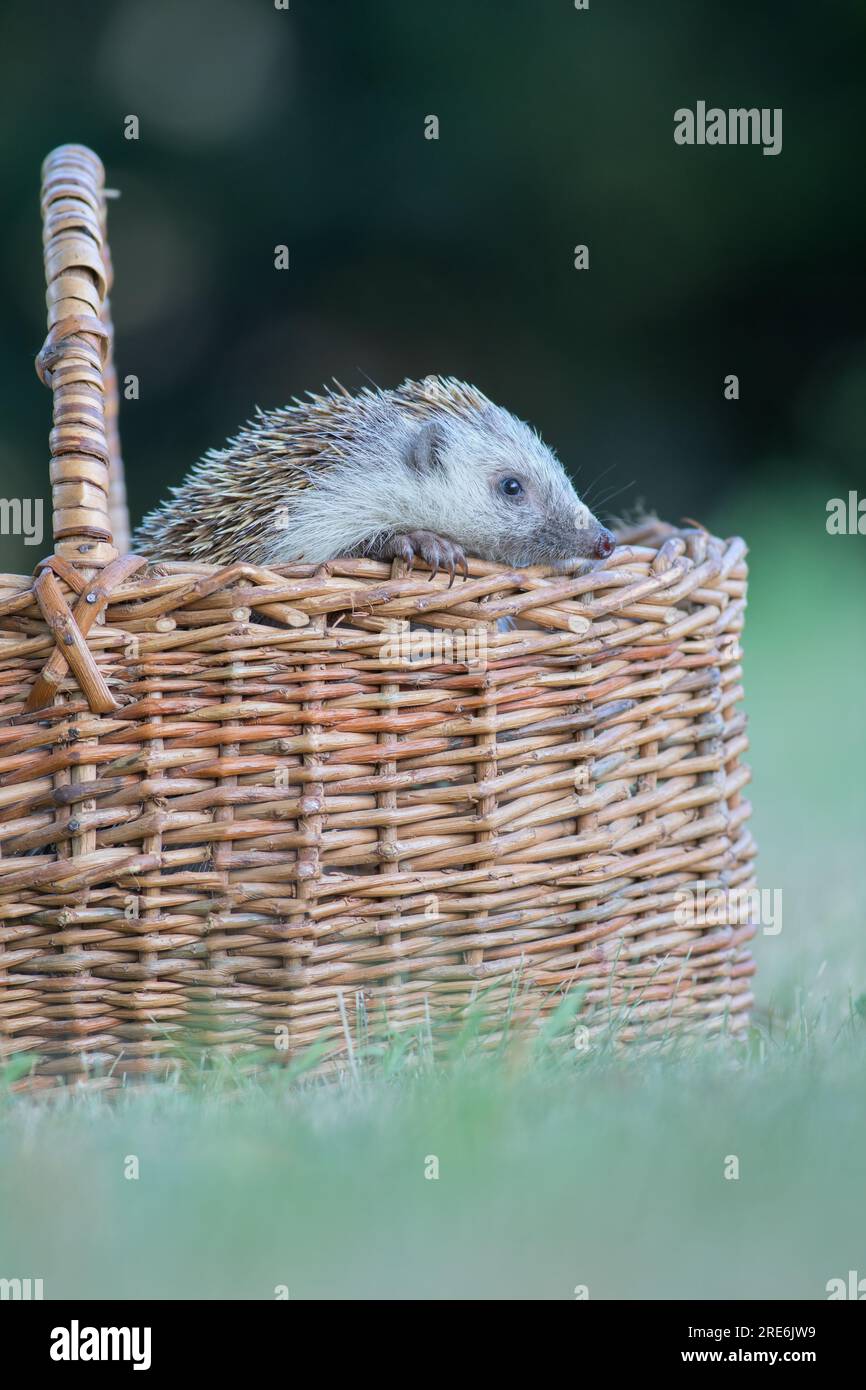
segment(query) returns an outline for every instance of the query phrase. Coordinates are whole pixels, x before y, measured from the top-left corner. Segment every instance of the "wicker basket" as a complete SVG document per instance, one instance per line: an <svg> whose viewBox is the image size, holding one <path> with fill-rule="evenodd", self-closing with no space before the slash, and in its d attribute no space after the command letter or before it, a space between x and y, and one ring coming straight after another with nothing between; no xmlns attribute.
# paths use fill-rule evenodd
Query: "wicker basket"
<svg viewBox="0 0 866 1390"><path fill-rule="evenodd" d="M169 563L151 569L123 551L128 533L115 422L103 169L90 150L66 145L45 160L42 200L50 334L36 364L55 401L51 448L55 548L34 577L0 576L0 1053L36 1055L29 1083L161 1073L198 1043L223 1053L291 1058L316 1041L332 1059L387 1031L459 1022L480 998L489 1032L545 1018L575 988L585 1038L616 1020L622 1038L655 1038L673 1028L743 1031L749 1014L752 925L684 917L679 906L699 884L746 888L753 884L739 645L746 595L745 543L655 523L626 533L611 559L568 578L471 561L469 579L454 584L367 559L271 570Z"/></svg>

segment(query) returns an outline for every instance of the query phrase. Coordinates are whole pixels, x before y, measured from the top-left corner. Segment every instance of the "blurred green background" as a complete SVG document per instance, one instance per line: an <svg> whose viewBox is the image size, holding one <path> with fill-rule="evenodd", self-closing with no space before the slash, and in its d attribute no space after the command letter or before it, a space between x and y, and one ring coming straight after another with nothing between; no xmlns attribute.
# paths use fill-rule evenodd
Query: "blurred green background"
<svg viewBox="0 0 866 1390"><path fill-rule="evenodd" d="M783 933L756 939L758 1026L747 1048L658 1061L595 1057L565 1067L545 1059L522 1076L462 1060L445 1076L395 1063L334 1091L223 1087L57 1109L1 1094L0 1165L13 1177L0 1204L0 1276L45 1277L47 1296L268 1297L284 1282L294 1297L569 1297L580 1282L596 1297L823 1297L826 1280L866 1266L862 1175L866 1152L866 929L862 867L866 821L866 537L826 535L826 501L865 488L866 368L862 91L864 3L596 4L579 14L570 0L331 3L224 0L91 4L5 10L0 19L0 132L5 180L0 269L5 314L0 345L0 493L46 498L49 398L31 368L44 334L38 206L39 161L67 139L92 144L122 196L110 213L118 370L140 377L141 400L122 404L121 424L133 521L258 405L274 406L335 376L351 389L437 371L465 377L539 426L602 512L647 506L747 537L752 568L745 665L760 885L783 890ZM672 112L695 103L783 108L783 150L676 147ZM0 536L3 570L28 572L43 551ZM723 1159L739 1153L743 1180L724 1182ZM573 270L575 244L590 245L590 272ZM291 270L273 270L275 244L290 246ZM141 1180L123 1179L127 1154L141 1156ZM441 1180L423 1179L427 1154L441 1156ZM740 401L723 399L726 374L740 376ZM126 115L140 117L140 141L123 140ZM427 114L441 119L439 142L422 138Z"/></svg>
<svg viewBox="0 0 866 1390"><path fill-rule="evenodd" d="M467 378L539 427L589 494L622 509L640 498L663 515L707 518L782 458L779 508L795 504L801 478L818 468L828 497L858 484L866 413L864 198L862 187L862 79L866 10L861 0L773 3L696 6L688 0L596 5L577 13L571 0L441 0L432 5L393 0L293 0L287 12L267 0L90 0L86 6L3 6L0 123L4 177L0 270L4 309L0 367L0 462L6 495L46 495L49 401L31 366L45 334L38 202L39 164L49 148L69 140L89 143L105 160L108 184L123 195L110 209L118 367L140 377L140 401L123 403L121 425L134 521L209 447L220 443L258 405L271 408L335 376L351 389L439 371ZM783 108L783 153L767 158L758 147L677 147L673 111L704 99L709 105ZM7 567L30 571L35 551L2 538ZM573 247L590 246L590 272L573 269ZM725 374L740 376L740 401L724 401ZM291 270L274 270L274 245L289 245ZM140 140L124 139L124 117L139 116ZM439 115L440 140L424 139L426 115ZM734 524L746 530L747 510L731 507Z"/></svg>

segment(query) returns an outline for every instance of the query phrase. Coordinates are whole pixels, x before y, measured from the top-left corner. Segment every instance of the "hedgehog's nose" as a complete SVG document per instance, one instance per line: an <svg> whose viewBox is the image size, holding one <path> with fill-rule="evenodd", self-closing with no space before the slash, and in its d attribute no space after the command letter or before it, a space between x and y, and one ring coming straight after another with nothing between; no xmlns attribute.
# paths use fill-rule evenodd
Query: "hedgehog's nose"
<svg viewBox="0 0 866 1390"><path fill-rule="evenodd" d="M610 556L613 552L616 544L614 535L608 530L602 527L599 531L598 537L595 543L594 552L596 558L604 559Z"/></svg>

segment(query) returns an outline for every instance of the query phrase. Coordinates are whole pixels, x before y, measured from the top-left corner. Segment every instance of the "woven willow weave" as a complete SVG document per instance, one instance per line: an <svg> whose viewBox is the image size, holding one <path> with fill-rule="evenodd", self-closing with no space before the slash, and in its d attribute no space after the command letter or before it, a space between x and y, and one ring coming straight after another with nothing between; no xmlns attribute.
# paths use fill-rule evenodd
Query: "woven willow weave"
<svg viewBox="0 0 866 1390"><path fill-rule="evenodd" d="M277 569L145 563L115 550L127 533L115 420L102 167L90 151L68 145L50 155L42 171L50 334L37 366L54 393L51 470L55 547L34 578L0 575L0 1052L36 1056L29 1085L89 1076L111 1085L131 1074L160 1074L195 1047L290 1060L318 1041L333 1060L352 1043L440 1020L457 1024L480 999L489 1034L525 1021L534 1026L578 988L578 1021L588 1038L616 1017L621 1038L657 1037L673 1029L742 1031L749 1017L752 925L683 917L682 904L701 884L744 889L754 885L739 652L746 591L745 543L654 523L625 533L613 556L565 577L471 561L469 579L453 583L366 559Z"/></svg>

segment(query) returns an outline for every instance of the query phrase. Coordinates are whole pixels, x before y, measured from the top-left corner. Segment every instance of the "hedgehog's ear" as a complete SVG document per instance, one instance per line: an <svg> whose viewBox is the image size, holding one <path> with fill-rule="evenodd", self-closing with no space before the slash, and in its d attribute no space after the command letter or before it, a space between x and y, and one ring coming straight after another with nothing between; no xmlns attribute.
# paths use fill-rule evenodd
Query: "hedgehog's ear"
<svg viewBox="0 0 866 1390"><path fill-rule="evenodd" d="M429 420L418 428L411 437L407 451L407 461L411 469L420 474L426 474L433 470L443 470L442 451L444 437L440 422L436 420Z"/></svg>

